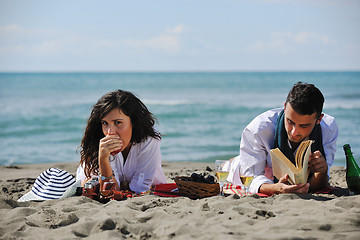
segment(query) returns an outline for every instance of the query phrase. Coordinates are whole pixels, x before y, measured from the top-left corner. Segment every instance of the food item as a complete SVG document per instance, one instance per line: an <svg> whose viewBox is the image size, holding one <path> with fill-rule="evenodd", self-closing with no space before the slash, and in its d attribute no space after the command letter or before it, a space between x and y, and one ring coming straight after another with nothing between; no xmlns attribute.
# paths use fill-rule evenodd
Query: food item
<svg viewBox="0 0 360 240"><path fill-rule="evenodd" d="M120 148L119 150L118 150L111 152L111 155L115 155L119 153L121 150Z"/></svg>
<svg viewBox="0 0 360 240"><path fill-rule="evenodd" d="M109 154L114 155L115 155L119 153L121 151L121 147L120 149L114 151ZM117 135L114 133L110 133L107 135Z"/></svg>
<svg viewBox="0 0 360 240"><path fill-rule="evenodd" d="M198 182L202 183L215 184L216 182L216 180L214 176L210 175L209 174L206 178L203 174L192 173L190 181L191 180L193 182Z"/></svg>

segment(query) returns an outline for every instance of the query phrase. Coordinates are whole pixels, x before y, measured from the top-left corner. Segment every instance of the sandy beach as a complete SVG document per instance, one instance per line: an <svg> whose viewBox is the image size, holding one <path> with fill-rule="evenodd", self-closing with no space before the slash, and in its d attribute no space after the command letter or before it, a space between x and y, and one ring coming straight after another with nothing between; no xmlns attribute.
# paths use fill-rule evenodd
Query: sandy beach
<svg viewBox="0 0 360 240"><path fill-rule="evenodd" d="M331 185L340 188L331 194L307 194L303 195L289 194L277 195L269 197L248 196L242 197L235 195L225 197L221 196L215 196L196 200L192 200L186 197L161 197L154 195L148 195L129 199L122 201L113 201L103 204L83 196L40 202L33 202L17 203L17 199L30 190L37 176L43 171L51 167L56 167L74 174L78 163L60 163L56 164L22 165L6 167L0 167L0 182L1 186L0 203L0 239L76 239L80 238L95 239L225 239L360 239L360 195L348 195L345 179L345 172L343 167L332 167L331 172ZM176 176L190 176L192 172L204 173L208 166L212 168L211 163L176 162L163 162L163 168L169 183L173 182L172 178Z"/></svg>

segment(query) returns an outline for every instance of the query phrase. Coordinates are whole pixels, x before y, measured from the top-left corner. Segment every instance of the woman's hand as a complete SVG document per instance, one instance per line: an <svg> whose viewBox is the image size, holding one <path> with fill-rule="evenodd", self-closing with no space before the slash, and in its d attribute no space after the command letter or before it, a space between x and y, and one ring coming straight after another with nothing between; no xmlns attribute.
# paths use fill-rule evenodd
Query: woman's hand
<svg viewBox="0 0 360 240"><path fill-rule="evenodd" d="M114 188L118 189L118 185L115 179L113 175L113 171L110 164L109 157L112 152L119 151L123 146L123 142L118 135L113 134L109 134L107 135L99 141L99 153L98 157L99 165L99 174L107 178L111 178L111 180L111 181L116 182L115 186L117 186ZM110 179L108 180L101 180L100 178L100 186L102 190L104 181L109 181Z"/></svg>
<svg viewBox="0 0 360 240"><path fill-rule="evenodd" d="M117 135L111 135L109 134L100 140L99 145L99 160L102 159L108 159L108 158L112 152L115 152L119 150L123 147L123 143L119 136Z"/></svg>
<svg viewBox="0 0 360 240"><path fill-rule="evenodd" d="M84 187L85 183L89 181L90 179L91 181L91 177L89 177L85 178L82 182L81 180L81 187Z"/></svg>

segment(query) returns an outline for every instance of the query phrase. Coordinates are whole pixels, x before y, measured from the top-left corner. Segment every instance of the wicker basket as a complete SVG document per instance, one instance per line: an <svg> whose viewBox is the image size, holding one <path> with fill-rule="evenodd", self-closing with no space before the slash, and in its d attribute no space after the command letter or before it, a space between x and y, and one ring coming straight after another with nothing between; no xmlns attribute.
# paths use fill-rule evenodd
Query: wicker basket
<svg viewBox="0 0 360 240"><path fill-rule="evenodd" d="M207 197L214 196L218 195L220 191L219 185L218 183L214 184L203 183L197 182L192 182L190 177L176 177L174 180L179 190L180 195L189 197L190 198L195 199Z"/></svg>

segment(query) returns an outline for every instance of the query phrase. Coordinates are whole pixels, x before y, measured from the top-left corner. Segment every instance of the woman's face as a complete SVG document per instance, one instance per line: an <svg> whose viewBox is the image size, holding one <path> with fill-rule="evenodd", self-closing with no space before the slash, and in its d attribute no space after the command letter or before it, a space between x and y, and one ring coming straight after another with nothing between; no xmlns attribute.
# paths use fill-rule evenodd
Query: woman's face
<svg viewBox="0 0 360 240"><path fill-rule="evenodd" d="M116 108L111 111L101 120L102 126L102 130L105 136L108 135L118 135L122 141L123 142L123 146L120 151L122 151L125 149L130 147L130 142L132 135L132 125L130 117L124 114L121 110Z"/></svg>

